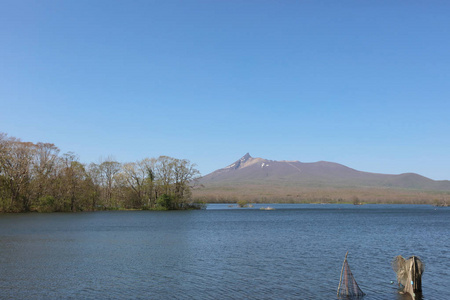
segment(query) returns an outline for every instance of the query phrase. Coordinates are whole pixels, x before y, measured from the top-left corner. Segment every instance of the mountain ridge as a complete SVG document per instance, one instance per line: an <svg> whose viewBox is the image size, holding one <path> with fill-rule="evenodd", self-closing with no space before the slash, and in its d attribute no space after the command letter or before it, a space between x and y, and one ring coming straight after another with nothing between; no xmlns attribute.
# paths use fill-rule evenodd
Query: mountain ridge
<svg viewBox="0 0 450 300"><path fill-rule="evenodd" d="M304 163L297 160L293 161L282 160L282 161L271 160L260 158L253 158L248 152L234 163L212 172L202 177L199 181L203 186L229 186L235 184L241 184L248 183L264 185L265 184L289 185L335 187L350 187L361 188L366 187L411 189L437 191L450 191L450 181L446 180L442 180L436 181L416 173L389 174L375 173L360 171L338 163L325 161L312 162Z"/></svg>

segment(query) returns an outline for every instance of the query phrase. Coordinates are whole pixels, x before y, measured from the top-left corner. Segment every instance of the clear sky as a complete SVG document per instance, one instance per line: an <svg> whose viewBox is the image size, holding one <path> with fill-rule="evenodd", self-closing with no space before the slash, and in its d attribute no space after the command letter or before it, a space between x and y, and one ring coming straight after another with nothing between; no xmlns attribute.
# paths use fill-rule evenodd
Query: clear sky
<svg viewBox="0 0 450 300"><path fill-rule="evenodd" d="M413 172L435 179L450 179L450 1L254 1L250 0L170 1L117 1L105 0L41 1L1 0L0 5L0 131L27 141L55 143L63 152L74 151L85 164L112 155L117 161L126 162L162 155L188 159L196 164L203 175L232 163L249 151L252 156L276 160L325 161L337 162L362 171L395 174Z"/></svg>

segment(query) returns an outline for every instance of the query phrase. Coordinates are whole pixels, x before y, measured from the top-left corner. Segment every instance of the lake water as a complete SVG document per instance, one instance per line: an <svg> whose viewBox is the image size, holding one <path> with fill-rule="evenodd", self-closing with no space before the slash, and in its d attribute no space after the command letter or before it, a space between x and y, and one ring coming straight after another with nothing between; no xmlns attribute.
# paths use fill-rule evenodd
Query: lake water
<svg viewBox="0 0 450 300"><path fill-rule="evenodd" d="M450 285L450 208L437 208L430 206L398 205L273 205L277 210L241 209L219 204L208 206L208 210L161 212L135 211L62 214L0 214L0 299L335 299L342 264L346 251L349 251L348 260L356 280L366 295L365 300L405 300L411 298L397 294L396 277L390 266L391 260L398 255L406 257L417 254L425 264L425 272L422 279L423 299L449 299L448 289Z"/></svg>

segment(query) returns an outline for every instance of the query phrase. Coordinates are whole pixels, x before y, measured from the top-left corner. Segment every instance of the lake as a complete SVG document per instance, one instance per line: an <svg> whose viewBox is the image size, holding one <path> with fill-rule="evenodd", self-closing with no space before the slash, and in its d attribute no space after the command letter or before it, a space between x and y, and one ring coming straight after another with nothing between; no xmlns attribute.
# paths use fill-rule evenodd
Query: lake
<svg viewBox="0 0 450 300"><path fill-rule="evenodd" d="M258 209L263 205L255 205L254 209L230 207L225 204L214 204L202 211L172 211L166 212L132 211L36 214L0 214L0 299L335 299L344 255L349 250L348 262L359 285L366 294L365 300L405 300L411 298L397 293L396 276L389 265L395 256L419 256L425 264L425 272L422 279L423 299L447 299L450 279L450 209L423 205L363 205L273 204L275 210L267 211Z"/></svg>

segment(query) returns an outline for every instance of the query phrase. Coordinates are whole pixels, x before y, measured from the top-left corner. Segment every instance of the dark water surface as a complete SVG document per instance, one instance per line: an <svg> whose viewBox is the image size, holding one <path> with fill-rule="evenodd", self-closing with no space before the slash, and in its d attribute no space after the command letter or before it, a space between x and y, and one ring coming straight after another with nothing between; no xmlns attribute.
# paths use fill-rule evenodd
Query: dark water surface
<svg viewBox="0 0 450 300"><path fill-rule="evenodd" d="M207 210L199 211L151 212L146 211L78 213L74 214L0 214L0 299L335 299L342 263L348 249L350 267L361 288L367 295L364 299L395 300L410 298L397 294L394 274L389 263L397 255L417 255L426 263L423 278L423 299L449 299L448 289L450 285L450 209L427 206L367 205L273 205L277 210L267 211L256 209L231 209L226 205L210 205Z"/></svg>

